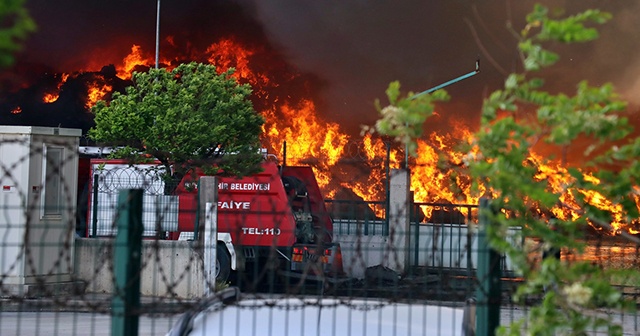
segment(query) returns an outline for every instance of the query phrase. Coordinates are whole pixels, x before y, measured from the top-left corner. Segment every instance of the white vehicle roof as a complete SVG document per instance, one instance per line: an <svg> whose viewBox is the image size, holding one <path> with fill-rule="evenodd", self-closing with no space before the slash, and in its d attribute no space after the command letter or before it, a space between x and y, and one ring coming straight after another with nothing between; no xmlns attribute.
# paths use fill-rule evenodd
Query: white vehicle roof
<svg viewBox="0 0 640 336"><path fill-rule="evenodd" d="M234 335L238 336L275 335L407 335L437 335L444 336L451 335L464 336L463 327L464 309L416 303L395 303L383 299L327 298L307 298L283 297L281 298L248 298L229 305L215 304L200 312L190 315L190 324L180 323L167 335ZM177 330L182 325L182 330Z"/></svg>

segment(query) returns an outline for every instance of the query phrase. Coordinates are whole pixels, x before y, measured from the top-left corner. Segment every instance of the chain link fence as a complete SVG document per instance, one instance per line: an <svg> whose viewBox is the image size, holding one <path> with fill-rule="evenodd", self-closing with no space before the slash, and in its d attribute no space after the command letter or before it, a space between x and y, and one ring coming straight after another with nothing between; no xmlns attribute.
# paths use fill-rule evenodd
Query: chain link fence
<svg viewBox="0 0 640 336"><path fill-rule="evenodd" d="M472 335L496 324L507 325L523 316L540 297L528 297L528 304L512 305L515 288L522 282L507 259L490 251L479 229L483 227L477 204L465 205L412 202L408 189L395 188L408 180L402 171L390 171L388 201L324 200L312 169L266 165L263 173L248 179L182 179L173 195L166 195L162 171L153 165L79 158L76 134L44 129L21 129L5 129L0 140L0 184L3 188L0 223L1 281L0 329L3 335L158 335L171 334L276 335L286 334L317 335ZM593 232L588 250L579 256L562 250L560 257L565 262L588 259L603 267L638 268L639 247L615 237ZM612 311L626 335L638 335L638 315ZM638 300L638 282L623 278L618 285L627 300ZM491 316L478 322L477 316ZM541 255L531 255L534 263Z"/></svg>

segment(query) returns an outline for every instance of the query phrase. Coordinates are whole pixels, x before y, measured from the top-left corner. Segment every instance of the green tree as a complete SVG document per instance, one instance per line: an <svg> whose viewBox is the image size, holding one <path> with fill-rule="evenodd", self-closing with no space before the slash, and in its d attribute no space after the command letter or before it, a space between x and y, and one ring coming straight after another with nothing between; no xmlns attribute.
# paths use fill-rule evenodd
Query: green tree
<svg viewBox="0 0 640 336"><path fill-rule="evenodd" d="M540 265L532 265L528 255L535 250L551 251L564 250L579 256L587 245L584 235L585 228L590 224L610 231L610 223L617 221L631 223L638 220L638 180L640 176L640 165L636 159L640 153L640 138L634 137L627 119L622 116L627 106L615 93L611 84L594 87L583 81L578 84L574 94L544 92L544 80L533 75L558 63L559 55L548 48L561 43L578 43L591 41L599 37L594 25L606 23L612 15L598 10L588 10L574 15L551 18L546 7L537 4L526 19L527 25L520 31L514 31L524 71L507 76L503 88L492 93L483 103L481 125L472 143L467 146L465 162L477 188L490 197L494 211L487 214L491 222L488 231L491 246L511 259L514 267L527 280L517 291L516 302L532 295L542 297L540 304L530 309L526 319L499 331L513 335L585 335L587 330L603 330L614 336L623 332L602 309L623 310L635 306L635 302L627 302L613 285L639 278L636 270L603 268L584 262L544 258ZM541 143L558 149L558 153L577 140L590 140L591 145L584 149L585 165L558 169L553 176L543 173L541 167L565 161L561 156L540 158L532 155ZM593 195L609 200L609 207L602 207ZM637 238L623 232L622 236L636 244L640 243ZM379 133L390 134L384 127L377 127ZM401 134L399 139L406 141L414 140ZM550 181L563 181L559 188ZM522 230L510 230L513 226Z"/></svg>
<svg viewBox="0 0 640 336"><path fill-rule="evenodd" d="M165 192L170 193L183 176L197 168L204 169L206 173L233 176L242 176L254 173L260 170L261 155L259 138L264 120L254 109L249 97L251 90L248 84L240 85L232 76L233 70L218 74L215 65L190 63L180 65L171 71L164 69L151 69L147 72L134 73L132 77L133 84L125 89L125 94L114 93L111 102L100 101L91 109L95 116L95 127L89 131L90 137L100 143L121 147L116 151L114 157L127 157L131 158L152 157L160 162L166 173L167 187Z"/></svg>
<svg viewBox="0 0 640 336"><path fill-rule="evenodd" d="M476 134L473 152L469 152L467 162L474 180L489 190L494 208L505 210L490 214L492 225L489 232L492 246L510 257L527 281L518 290L516 300L532 295L542 295L542 303L531 309L527 319L527 333L538 335L583 335L587 330L604 329L610 334L621 334L621 328L598 309L624 309L632 304L623 300L620 292L612 285L620 281L620 276L632 276L633 270L603 269L588 262L568 262L546 257L540 265L532 265L526 257L534 245L522 246L510 243L506 236L510 227L521 228L519 240L526 241L532 237L539 238L545 243L538 247L545 251L563 250L578 255L582 253L587 243L583 234L588 225L595 225L608 231L618 215L626 224L638 219L637 184L640 171L635 160L640 144L640 139L631 137L632 129L623 115L626 105L609 84L593 87L585 81L579 82L573 94L560 93L554 94L543 90L544 80L534 77L535 73L556 64L560 57L547 47L559 43L578 43L592 41L599 36L593 25L606 23L612 15L598 10L588 10L578 14L559 18L551 18L546 7L537 5L527 17L526 27L513 35L518 37L518 47L524 72L508 75L503 89L495 91L484 101L480 129ZM585 165L557 170L552 177L541 173L540 167L564 160L561 156L531 159L535 147L540 144L557 148L559 153L577 140L588 141L592 144L584 150ZM615 207L603 208L592 195L599 195L612 202ZM521 324L512 326L509 334L520 335ZM559 189L551 180L564 181ZM635 237L622 233L636 243ZM541 214L530 209L543 209Z"/></svg>
<svg viewBox="0 0 640 336"><path fill-rule="evenodd" d="M22 45L28 34L36 30L36 25L30 16L27 9L24 6L24 0L5 0L0 3L0 22L2 22L2 27L0 30L0 68L4 68L13 64L15 53L21 49Z"/></svg>

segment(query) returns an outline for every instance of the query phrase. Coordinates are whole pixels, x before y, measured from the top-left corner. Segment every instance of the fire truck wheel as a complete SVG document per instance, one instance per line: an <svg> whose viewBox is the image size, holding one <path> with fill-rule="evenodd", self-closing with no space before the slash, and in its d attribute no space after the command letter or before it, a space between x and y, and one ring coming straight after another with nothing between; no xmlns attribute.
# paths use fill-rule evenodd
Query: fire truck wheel
<svg viewBox="0 0 640 336"><path fill-rule="evenodd" d="M230 275L231 269L230 257L226 249L223 244L217 244L216 261L216 268L215 272L216 276L216 281L219 283L226 283Z"/></svg>

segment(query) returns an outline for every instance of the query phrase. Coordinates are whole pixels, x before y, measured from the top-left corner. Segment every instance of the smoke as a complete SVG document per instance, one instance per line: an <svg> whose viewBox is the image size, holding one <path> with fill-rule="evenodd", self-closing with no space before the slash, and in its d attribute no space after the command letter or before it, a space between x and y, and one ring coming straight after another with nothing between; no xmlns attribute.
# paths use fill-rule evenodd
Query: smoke
<svg viewBox="0 0 640 336"><path fill-rule="evenodd" d="M605 33L598 46L597 53L597 58L609 67L615 68L615 78L611 79L616 83L626 99L636 106L640 106L640 56L640 45L634 42L640 38L640 24L638 24L638 15L640 12L640 3L635 2L621 4L617 3L620 9L616 12L615 21L615 25L607 27Z"/></svg>
<svg viewBox="0 0 640 336"><path fill-rule="evenodd" d="M368 111L365 120L373 118L375 114L368 105L377 97L383 98L385 88L390 81L399 79L407 90L419 91L440 84L470 70L477 55L483 60L481 74L446 88L453 96L452 103L441 106L447 115L477 120L480 101L489 91L498 87L505 76L501 70L512 71L517 69L516 41L506 27L506 22L511 21L514 27L522 27L525 15L533 8L535 1L448 1L444 2L406 1L296 1L252 1L253 8L273 42L281 46L293 62L301 68L313 71L320 69L330 84L328 95L331 110L337 118L351 119L356 111ZM640 45L634 42L640 37L640 26L637 21L640 5L626 2L579 1L546 1L549 8L564 8L568 14L589 8L601 8L614 14L614 20L601 28L601 38L595 42L580 46L559 47L563 61L558 68L549 74L547 81L558 90L571 91L579 79L587 79L595 86L612 80L625 98L636 104L640 103L640 57Z"/></svg>
<svg viewBox="0 0 640 336"><path fill-rule="evenodd" d="M399 80L404 91L420 92L473 70L477 58L481 59L481 74L447 87L453 100L438 106L439 118L430 123L429 128L447 129L449 119L462 120L472 126L477 124L482 99L501 84L506 72L517 70L519 65L515 49L516 41L506 27L506 22L511 21L514 27L521 27L526 15L537 1L423 1L419 0L389 1L346 0L336 1L260 1L252 0L218 1L204 0L174 1L164 0L161 4L161 55L183 53L187 58L193 50L202 50L222 36L233 35L246 43L266 45L272 58L263 61L290 67L317 79L312 88L319 99L320 112L325 120L338 123L349 133L357 133L360 124L370 124L378 117L372 103L378 98L385 102L384 92L389 82ZM101 1L63 1L29 0L28 5L39 27L39 31L29 39L16 67L3 76L3 87L14 91L48 74L78 71L99 71L103 66L120 62L136 43L149 54L155 50L156 1L138 2L123 0ZM601 28L601 39L585 45L567 47L557 46L563 59L556 69L546 73L547 81L556 90L573 91L578 80L587 79L593 86L612 81L622 96L633 104L640 105L640 38L640 26L636 22L640 8L640 3L587 0L583 1L543 1L551 8L565 8L566 14L589 8L600 8L614 13L614 20ZM7 118L8 112L0 110L0 122Z"/></svg>

